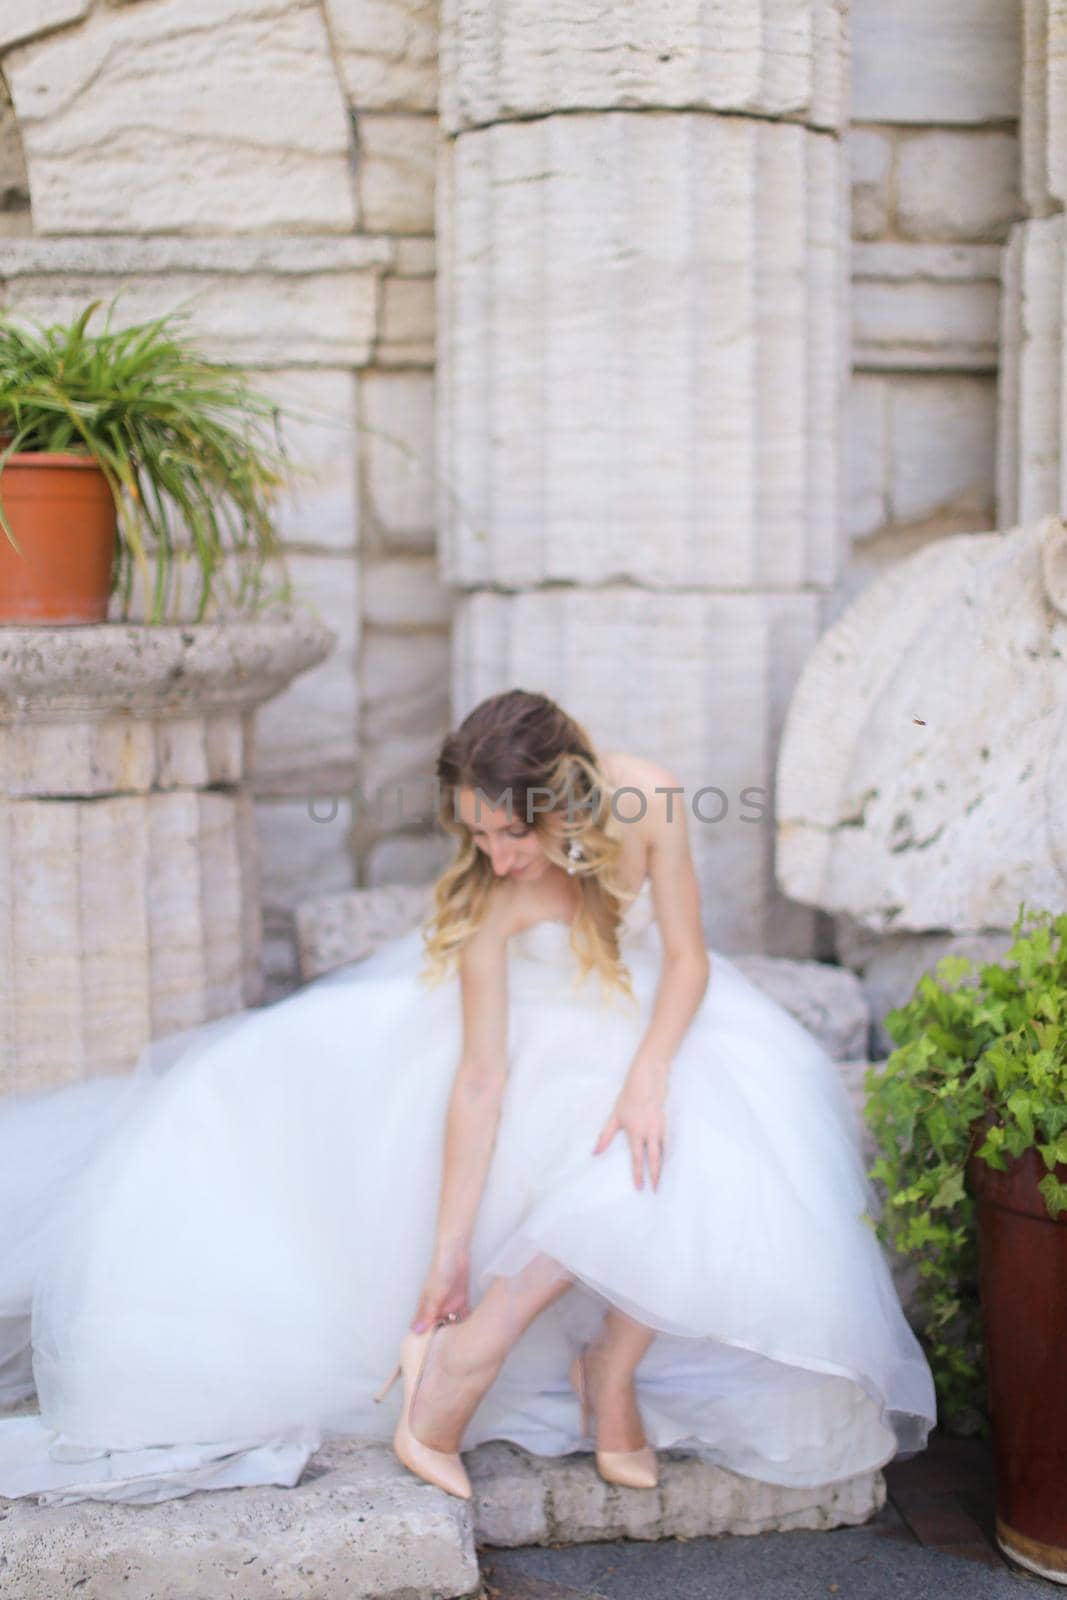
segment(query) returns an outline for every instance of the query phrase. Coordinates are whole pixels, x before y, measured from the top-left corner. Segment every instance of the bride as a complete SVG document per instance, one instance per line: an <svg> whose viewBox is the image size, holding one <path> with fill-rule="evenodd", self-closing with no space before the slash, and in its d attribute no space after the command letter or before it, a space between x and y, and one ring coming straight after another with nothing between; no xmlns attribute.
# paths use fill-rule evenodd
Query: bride
<svg viewBox="0 0 1067 1600"><path fill-rule="evenodd" d="M930 1370L902 1310L869 1218L875 1210L854 1115L833 1063L809 1032L705 943L683 804L671 772L634 754L595 752L583 728L548 697L515 689L482 702L444 742L437 761L441 824L458 843L424 924L269 1006L239 1012L147 1044L133 1073L10 1098L0 1106L0 1403L39 1402L0 1421L0 1496L152 1502L203 1488L295 1481L327 1434L387 1439L412 1472L460 1497L471 1493L460 1451L499 1438L551 1457L593 1447L602 1477L638 1488L656 1485L656 1449L674 1448L772 1484L822 1486L923 1448L936 1414Z"/></svg>

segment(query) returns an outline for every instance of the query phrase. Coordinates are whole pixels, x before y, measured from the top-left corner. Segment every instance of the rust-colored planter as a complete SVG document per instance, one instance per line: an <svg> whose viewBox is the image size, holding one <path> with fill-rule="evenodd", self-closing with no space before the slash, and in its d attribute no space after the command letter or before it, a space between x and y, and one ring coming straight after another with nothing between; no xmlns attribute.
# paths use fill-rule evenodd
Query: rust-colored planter
<svg viewBox="0 0 1067 1600"><path fill-rule="evenodd" d="M996 1537L1001 1549L1018 1564L1053 1581L1067 1584L1067 1212L1053 1220L1037 1187L1047 1170L1037 1150L1032 1148L1000 1172L973 1156L968 1166L968 1183L978 1201L979 1281L996 1477ZM1067 1167L1053 1169L1062 1182L1067 1176Z"/></svg>
<svg viewBox="0 0 1067 1600"><path fill-rule="evenodd" d="M0 526L0 623L86 623L106 620L117 546L116 512L113 495L100 466L85 457L55 453L17 453L10 456L0 476L0 494L6 517L20 548L17 552L6 532Z"/></svg>

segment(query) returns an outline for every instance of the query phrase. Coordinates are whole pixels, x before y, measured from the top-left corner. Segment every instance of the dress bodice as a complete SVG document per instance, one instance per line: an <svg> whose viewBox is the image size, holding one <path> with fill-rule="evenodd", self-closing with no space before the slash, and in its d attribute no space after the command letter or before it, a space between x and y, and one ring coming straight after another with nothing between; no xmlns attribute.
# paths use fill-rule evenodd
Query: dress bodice
<svg viewBox="0 0 1067 1600"><path fill-rule="evenodd" d="M569 958L571 925L561 921L545 919L511 936L511 949L535 960L551 962ZM651 881L646 878L634 899L623 913L619 933L620 945L623 951L628 947L649 942L654 928L654 912L651 893Z"/></svg>

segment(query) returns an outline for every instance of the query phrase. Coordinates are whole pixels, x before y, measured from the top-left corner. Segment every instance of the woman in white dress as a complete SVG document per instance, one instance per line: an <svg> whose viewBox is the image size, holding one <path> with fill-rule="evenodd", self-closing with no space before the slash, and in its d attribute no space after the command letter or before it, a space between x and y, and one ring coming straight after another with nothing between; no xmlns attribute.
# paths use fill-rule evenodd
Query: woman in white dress
<svg viewBox="0 0 1067 1600"><path fill-rule="evenodd" d="M441 823L458 841L425 924L270 1006L225 1017L147 1045L134 1073L10 1099L0 1107L0 1400L38 1396L39 1412L0 1420L0 1495L153 1501L203 1488L295 1480L325 1435L389 1438L406 1466L457 1496L471 1493L460 1451L497 1437L549 1456L595 1447L599 1471L613 1482L653 1487L657 1449L672 1447L777 1485L825 1485L923 1448L937 1413L929 1367L903 1313L868 1216L875 1210L854 1115L833 1063L813 1036L704 942L681 787L667 769L631 754L597 754L583 729L547 697L515 689L482 702L444 742L437 761Z"/></svg>

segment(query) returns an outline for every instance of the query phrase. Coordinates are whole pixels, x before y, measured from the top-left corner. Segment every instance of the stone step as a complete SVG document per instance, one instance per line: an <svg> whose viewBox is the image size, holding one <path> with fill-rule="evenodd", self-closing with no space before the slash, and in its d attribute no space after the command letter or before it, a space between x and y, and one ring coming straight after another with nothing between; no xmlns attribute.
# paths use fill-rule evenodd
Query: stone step
<svg viewBox="0 0 1067 1600"><path fill-rule="evenodd" d="M879 1470L813 1490L769 1486L672 1451L660 1451L660 1484L656 1491L621 1489L600 1479L591 1454L541 1458L505 1441L489 1441L464 1454L475 1494L470 1503L448 1495L408 1474L385 1443L335 1438L315 1453L297 1485L204 1491L154 1505L139 1506L87 1501L67 1506L41 1506L30 1500L0 1500L0 1591L6 1600L40 1600L43 1595L93 1600L341 1600L456 1600L481 1593L477 1547L563 1544L620 1538L646 1539L836 1527L864 1523L885 1504L885 1483Z"/></svg>

